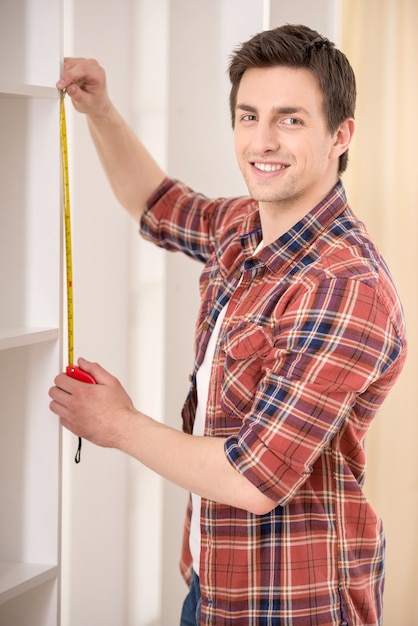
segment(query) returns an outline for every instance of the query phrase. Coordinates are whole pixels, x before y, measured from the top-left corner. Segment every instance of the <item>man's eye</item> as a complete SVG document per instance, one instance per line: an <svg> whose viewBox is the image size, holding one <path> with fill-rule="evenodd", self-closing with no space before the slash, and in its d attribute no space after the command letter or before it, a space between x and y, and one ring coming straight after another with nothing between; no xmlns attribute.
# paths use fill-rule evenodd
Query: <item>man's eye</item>
<svg viewBox="0 0 418 626"><path fill-rule="evenodd" d="M256 120L256 116L253 114L246 114L248 115L244 115L241 119L244 121L252 121Z"/></svg>
<svg viewBox="0 0 418 626"><path fill-rule="evenodd" d="M302 123L299 119L291 117L288 117L281 120L281 123L288 125L302 125Z"/></svg>

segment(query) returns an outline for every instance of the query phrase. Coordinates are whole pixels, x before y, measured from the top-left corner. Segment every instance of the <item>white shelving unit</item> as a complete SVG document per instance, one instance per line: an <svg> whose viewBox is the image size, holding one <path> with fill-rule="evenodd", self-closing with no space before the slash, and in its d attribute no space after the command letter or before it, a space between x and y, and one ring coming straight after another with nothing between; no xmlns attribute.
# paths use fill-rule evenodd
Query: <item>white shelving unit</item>
<svg viewBox="0 0 418 626"><path fill-rule="evenodd" d="M61 198L59 132L59 99L55 84L60 70L61 48L61 8L59 0L3 0L0 4L0 100L0 494L0 624L7 626L51 626L59 624L60 451L60 432L58 421L49 411L48 389L61 366Z"/></svg>

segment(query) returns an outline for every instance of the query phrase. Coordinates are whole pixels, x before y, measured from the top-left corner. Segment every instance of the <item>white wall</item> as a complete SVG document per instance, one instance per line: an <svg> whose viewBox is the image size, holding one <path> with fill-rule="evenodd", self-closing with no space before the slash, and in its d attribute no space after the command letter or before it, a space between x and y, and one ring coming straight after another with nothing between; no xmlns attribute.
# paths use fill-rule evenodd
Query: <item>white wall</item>
<svg viewBox="0 0 418 626"><path fill-rule="evenodd" d="M111 97L170 175L180 178L207 195L232 195L246 193L235 163L228 106L227 59L233 48L266 26L291 21L303 21L332 36L338 0L271 0L119 0L114 2L97 0L66 0L68 33L65 53L97 57L106 69ZM199 265L187 259L159 251L137 238L136 229L123 214L112 197L94 153L83 119L75 116L73 152L76 353L101 362L125 383L139 409L175 427L180 427L180 411L188 386L188 376L193 364L193 330L198 301L197 284ZM180 607L187 590L177 571L187 495L119 454L85 445L80 466L74 466L75 438L66 435L64 467L63 626L177 626Z"/></svg>
<svg viewBox="0 0 418 626"><path fill-rule="evenodd" d="M76 438L66 432L64 440L63 484L62 622L63 626L119 626L127 624L127 610L128 498L128 460L116 452L97 448L84 442L80 465L74 465ZM66 102L69 129L70 187L72 210L74 273L74 311L75 355L98 361L124 381L128 380L129 338L129 260L127 253L128 221L115 202L99 165L87 132L84 118L79 115L73 116L70 99ZM65 6L65 55L97 56L109 71L109 86L120 109L129 116L131 96L131 52L129 44L132 23L130 1L104 2L97 0L76 0Z"/></svg>

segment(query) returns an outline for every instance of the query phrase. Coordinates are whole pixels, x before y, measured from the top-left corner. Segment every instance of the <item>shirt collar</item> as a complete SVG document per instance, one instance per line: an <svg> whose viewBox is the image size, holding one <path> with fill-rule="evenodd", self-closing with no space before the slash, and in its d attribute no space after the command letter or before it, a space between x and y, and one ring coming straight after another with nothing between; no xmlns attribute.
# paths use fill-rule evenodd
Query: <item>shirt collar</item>
<svg viewBox="0 0 418 626"><path fill-rule="evenodd" d="M347 206L346 193L341 179L328 195L288 231L271 244L264 247L258 255L259 260L273 271L281 270L290 263L294 262L297 257L311 246L336 217L342 213ZM260 218L258 208L254 209L243 222L240 231L240 241L245 258L252 257L256 248L262 237Z"/></svg>

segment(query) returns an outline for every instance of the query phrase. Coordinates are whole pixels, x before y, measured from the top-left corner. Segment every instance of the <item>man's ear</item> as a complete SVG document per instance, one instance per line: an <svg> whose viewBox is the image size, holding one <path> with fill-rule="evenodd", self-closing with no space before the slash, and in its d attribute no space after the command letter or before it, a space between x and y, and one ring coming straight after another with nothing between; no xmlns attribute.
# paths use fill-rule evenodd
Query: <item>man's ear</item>
<svg viewBox="0 0 418 626"><path fill-rule="evenodd" d="M353 118L349 118L341 123L334 135L335 140L331 151L330 158L337 158L347 150L350 144L354 134L355 128L355 122Z"/></svg>

